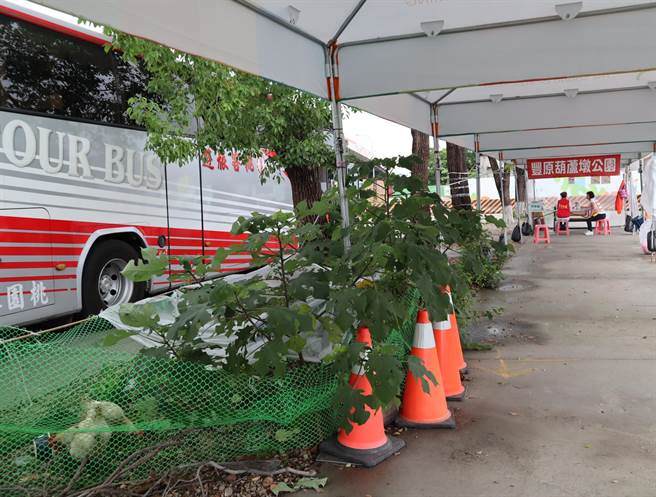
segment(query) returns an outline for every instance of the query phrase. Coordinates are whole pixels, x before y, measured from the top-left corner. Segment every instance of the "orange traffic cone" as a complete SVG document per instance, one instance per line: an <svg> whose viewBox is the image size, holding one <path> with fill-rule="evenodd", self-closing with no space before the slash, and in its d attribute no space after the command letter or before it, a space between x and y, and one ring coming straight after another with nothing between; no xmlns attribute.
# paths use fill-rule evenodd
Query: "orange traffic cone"
<svg viewBox="0 0 656 497"><path fill-rule="evenodd" d="M397 425L414 428L455 428L455 421L447 406L442 377L439 364L432 327L426 310L420 309L418 312L411 355L422 359L425 368L433 374L439 383L435 386L429 379L429 393L424 392L421 381L413 376L412 371L408 371L399 417L395 420Z"/></svg>
<svg viewBox="0 0 656 497"><path fill-rule="evenodd" d="M382 409L374 410L367 405L364 409L370 414L365 424L359 425L350 421L352 428L349 434L340 427L337 437L324 441L320 446L320 453L319 460L333 462L358 464L367 467L373 467L397 452L405 446L405 442L399 438L387 436L384 429L384 422ZM365 374L364 366L360 364L355 364L352 369L349 383L354 390L361 390L363 395L367 396L372 394L372 387ZM356 341L363 343L369 348L372 344L370 332L365 326L359 326L356 336Z"/></svg>
<svg viewBox="0 0 656 497"><path fill-rule="evenodd" d="M370 330L365 326L360 325L356 331L355 342L364 344L366 348L372 348L372 342ZM349 379L349 383L352 387L358 379L364 376L364 364L357 364L352 367ZM364 352L365 357L363 360L366 358L366 352Z"/></svg>
<svg viewBox="0 0 656 497"><path fill-rule="evenodd" d="M442 292L448 295L450 303L450 311L449 315L450 327L450 331L447 331L445 339L447 343L447 348L454 357L454 361L458 364L458 368L460 372L465 373L467 368L467 364L464 359L460 338L459 330L455 313L455 309L450 288L448 285L442 288Z"/></svg>
<svg viewBox="0 0 656 497"><path fill-rule="evenodd" d="M453 350L454 345L452 340L449 340L449 334L453 333L452 327L450 318L439 322L433 322L433 328L437 351L440 368L444 384L444 389L447 401L462 401L464 398L465 388L461 382L459 358L463 356L458 354L458 350Z"/></svg>

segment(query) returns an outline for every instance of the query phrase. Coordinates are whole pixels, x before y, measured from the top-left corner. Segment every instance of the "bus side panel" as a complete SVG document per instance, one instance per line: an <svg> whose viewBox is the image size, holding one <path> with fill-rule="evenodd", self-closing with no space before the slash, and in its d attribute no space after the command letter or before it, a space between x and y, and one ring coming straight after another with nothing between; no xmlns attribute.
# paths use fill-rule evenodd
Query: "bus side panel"
<svg viewBox="0 0 656 497"><path fill-rule="evenodd" d="M279 210L286 211L292 210L293 206L291 188L285 175L280 175L280 182L270 178L263 185L260 179L260 172L263 166L264 158L236 160L231 157L212 154L203 161L202 173L203 181L203 210L205 234L206 255L211 259L217 248L224 247L243 242L246 237L242 235L234 235L230 233L232 225L239 216L249 217L254 211L264 214L271 214ZM248 269L251 259L247 253L236 253L228 258L222 266L221 272L230 272Z"/></svg>
<svg viewBox="0 0 656 497"><path fill-rule="evenodd" d="M185 281L184 277L176 279L175 275L183 272L182 266L176 262L175 256L190 257L203 256L203 244L201 210L200 175L198 161L193 161L184 165L170 164L166 166L167 172L166 176L167 186L169 222L170 234L168 241L169 251L171 258L170 270L172 274L171 279L172 286L178 286Z"/></svg>
<svg viewBox="0 0 656 497"><path fill-rule="evenodd" d="M58 292L69 293L71 286L75 286L75 262L58 253L54 261L52 242L53 237L48 210L40 208L3 209L0 205L0 324L20 320L34 320L42 316L47 316L67 306L65 300L58 297Z"/></svg>
<svg viewBox="0 0 656 497"><path fill-rule="evenodd" d="M66 270L55 275L71 277L57 294L57 306L51 306L53 315L78 311L81 303L81 291L79 284L89 240L99 230L109 228L119 231L123 228L137 230L144 235L148 245L156 246L158 237L167 234L166 204L163 169L152 152L143 152L147 134L141 131L0 111L0 132L2 136L0 154L0 175L2 179L2 207L6 209L43 208L49 212L53 255L56 260L67 264ZM28 222L22 234L6 234L0 246L28 247L43 234L43 229L33 229ZM29 321L25 319L11 319L2 317L2 324ZM32 262L26 251L17 258L24 263Z"/></svg>

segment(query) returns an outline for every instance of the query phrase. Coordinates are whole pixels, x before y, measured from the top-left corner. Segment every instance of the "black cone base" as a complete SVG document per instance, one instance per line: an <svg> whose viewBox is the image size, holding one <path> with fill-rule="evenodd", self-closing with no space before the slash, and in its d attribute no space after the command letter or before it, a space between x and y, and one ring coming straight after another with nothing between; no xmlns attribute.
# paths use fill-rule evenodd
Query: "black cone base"
<svg viewBox="0 0 656 497"><path fill-rule="evenodd" d="M452 413L451 416L446 420L441 422L433 423L420 423L404 419L403 417L398 417L395 423L397 426L401 427L417 429L455 429L456 425L454 417Z"/></svg>
<svg viewBox="0 0 656 497"><path fill-rule="evenodd" d="M394 437L387 436L387 442L380 447L372 449L354 449L344 446L337 441L337 437L335 436L319 444L319 448L320 452L318 460L328 461L340 464L354 464L366 467L371 467L375 466L399 451L406 445L404 440Z"/></svg>
<svg viewBox="0 0 656 497"><path fill-rule="evenodd" d="M446 398L447 401L464 401L465 396L466 388L459 394L448 396Z"/></svg>

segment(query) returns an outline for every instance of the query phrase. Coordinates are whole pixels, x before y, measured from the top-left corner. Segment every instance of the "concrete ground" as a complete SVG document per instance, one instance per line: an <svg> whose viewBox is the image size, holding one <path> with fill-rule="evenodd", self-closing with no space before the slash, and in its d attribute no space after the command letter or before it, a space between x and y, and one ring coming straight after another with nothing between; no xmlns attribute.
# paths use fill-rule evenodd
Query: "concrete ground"
<svg viewBox="0 0 656 497"><path fill-rule="evenodd" d="M570 238L555 238L550 246L527 243L521 246L504 271L506 279L499 290L483 292L480 299L482 308L501 306L506 310L497 320L479 323L472 331L473 336L484 337L495 344L493 351L466 353L470 371L465 402L451 404L457 419L456 431L406 431L401 434L408 446L400 454L371 469L321 466L321 473L330 478L323 494L327 497L431 497L438 496L469 497L656 496L656 488L656 282L656 267L640 250L637 239L615 228L612 237L585 237L581 231L575 231Z"/></svg>

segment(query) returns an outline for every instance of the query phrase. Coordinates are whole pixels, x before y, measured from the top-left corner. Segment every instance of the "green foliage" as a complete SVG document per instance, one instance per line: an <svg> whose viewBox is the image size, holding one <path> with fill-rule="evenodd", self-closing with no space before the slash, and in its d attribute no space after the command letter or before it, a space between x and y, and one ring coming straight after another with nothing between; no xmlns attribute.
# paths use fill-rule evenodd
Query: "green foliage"
<svg viewBox="0 0 656 497"><path fill-rule="evenodd" d="M168 268L169 262L168 256L164 255L157 255L157 247L149 247L142 250L142 259L138 264L131 260L130 260L124 269L123 272L127 277L134 281L140 282L147 281L151 278L153 274L161 274Z"/></svg>
<svg viewBox="0 0 656 497"><path fill-rule="evenodd" d="M156 346L144 350L146 354L219 366L229 371L263 377L282 377L295 364L304 362L309 340L319 334L333 349L323 361L333 364L339 380L337 398L339 423L348 431L352 428L348 420L362 424L369 415L366 405L375 409L396 401L405 374L398 348L385 342L391 332L399 328L408 315L404 297L410 292L419 292L421 303L435 319L445 319L450 301L440 288L446 284L459 289L471 284L461 271L480 271L480 247L493 247L476 212L448 210L435 195L424 190L417 178L395 175L394 169L409 166L412 157L354 163L346 182L352 218L349 230L351 250L345 253L337 190L333 188L311 206L301 202L294 212L277 212L271 215L254 213L248 218L240 217L231 228L234 235L248 235L244 242L229 249L220 249L208 265L199 258L179 261L191 282L199 282L202 276L215 273L230 252L249 253L253 266L267 268L237 282L222 279L185 288L178 303L179 314L172 324L162 325L154 305L132 303L121 307L121 317L127 325L145 329ZM128 267L126 273L133 278L156 274L166 266L147 251L144 264ZM363 365L373 388L371 396L351 388L347 380L354 365ZM407 365L426 390L436 379L418 360L411 358ZM375 345L369 350L349 340L358 324L368 325ZM449 263L448 254L460 250L464 269L459 271ZM307 219L327 220L323 223L301 222ZM207 334L220 340L206 340ZM370 176L375 165L376 179ZM288 437L285 431L275 436Z"/></svg>
<svg viewBox="0 0 656 497"><path fill-rule="evenodd" d="M325 136L332 127L329 102L311 95L249 74L240 72L216 62L182 52L105 27L105 32L113 38L113 44L106 49L116 50L124 60L140 65L148 72L147 93L130 98L128 116L148 130L147 148L155 152L164 163L184 164L201 156L209 149L222 154L236 152L243 156L261 156L264 151L276 151L269 154L262 176L275 176L284 167L327 166L334 163L334 156Z"/></svg>
<svg viewBox="0 0 656 497"><path fill-rule="evenodd" d="M442 147L439 152L440 164L440 185L449 185L448 173L447 154L446 147ZM470 176L471 177L475 177L476 167L475 153L469 149L465 149L465 163ZM435 150L431 148L429 155L429 184L435 184L435 169L436 165Z"/></svg>
<svg viewBox="0 0 656 497"><path fill-rule="evenodd" d="M271 488L271 492L276 496L282 493L292 493L304 489L310 489L318 491L326 485L327 481L327 477L321 478L309 477L305 477L300 479L295 483L291 485L284 482L275 483Z"/></svg>

